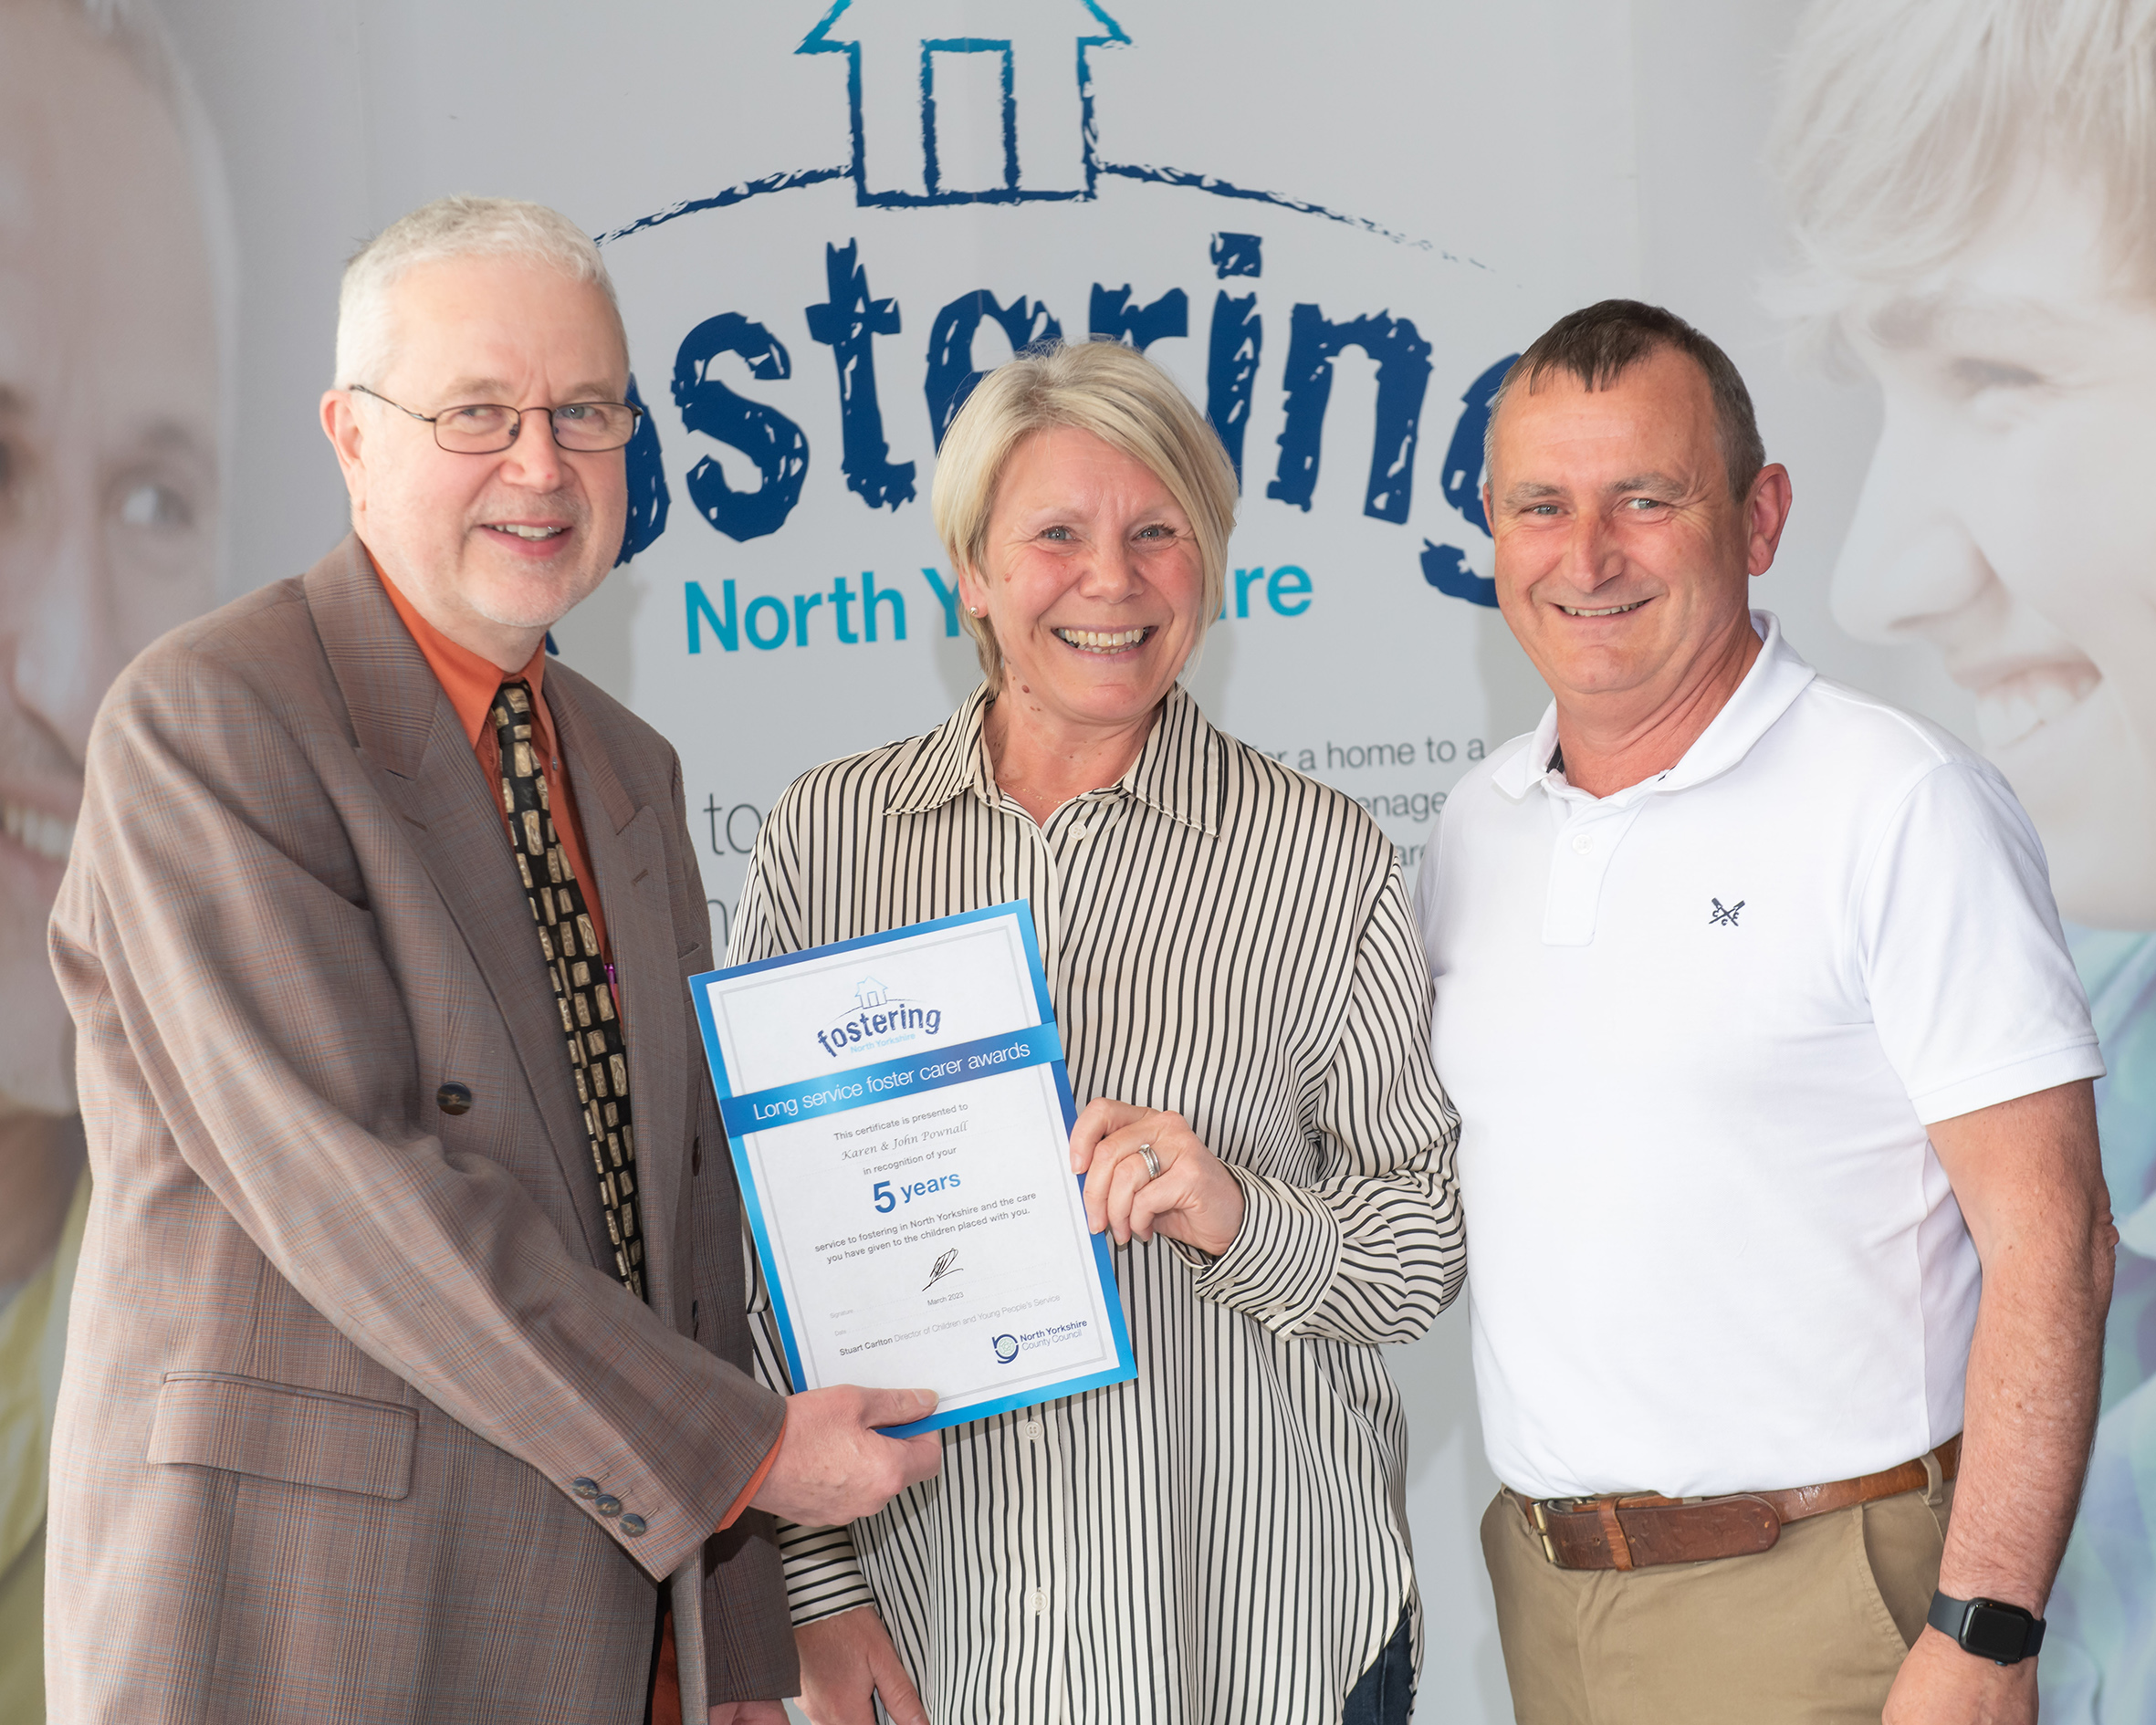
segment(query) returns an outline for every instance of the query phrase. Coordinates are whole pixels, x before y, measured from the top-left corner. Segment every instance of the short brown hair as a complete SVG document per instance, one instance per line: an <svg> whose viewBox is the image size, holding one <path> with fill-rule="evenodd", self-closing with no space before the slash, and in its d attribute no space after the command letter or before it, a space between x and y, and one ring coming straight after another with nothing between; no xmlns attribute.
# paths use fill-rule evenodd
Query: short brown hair
<svg viewBox="0 0 2156 1725"><path fill-rule="evenodd" d="M1562 370L1591 392L1609 387L1635 365L1665 349L1680 351L1699 366L1709 384L1717 416L1718 436L1732 496L1741 502L1766 462L1750 394L1739 372L1723 350L1698 329L1667 309L1634 300L1612 298L1565 315L1535 340L1510 368L1492 400L1485 441L1485 468L1489 465L1498 410L1517 385L1533 393L1545 373Z"/></svg>

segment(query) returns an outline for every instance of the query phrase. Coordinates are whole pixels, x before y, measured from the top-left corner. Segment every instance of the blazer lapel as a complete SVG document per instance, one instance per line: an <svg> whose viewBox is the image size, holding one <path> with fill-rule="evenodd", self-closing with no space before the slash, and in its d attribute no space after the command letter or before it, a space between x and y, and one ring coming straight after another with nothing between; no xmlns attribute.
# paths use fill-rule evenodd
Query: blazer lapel
<svg viewBox="0 0 2156 1725"><path fill-rule="evenodd" d="M404 819L405 831L486 982L531 1090L592 1261L612 1268L605 1228L559 1014L498 811L497 792L488 785L446 695L382 590L362 547L352 537L304 578L309 605L351 720L356 741L386 802Z"/></svg>
<svg viewBox="0 0 2156 1725"><path fill-rule="evenodd" d="M687 1036L680 955L675 945L662 812L649 804L636 805L623 784L570 677L549 672L544 695L561 746L608 933L627 1043L649 1301L656 1311L672 1313L675 1304L674 1235L683 1171Z"/></svg>

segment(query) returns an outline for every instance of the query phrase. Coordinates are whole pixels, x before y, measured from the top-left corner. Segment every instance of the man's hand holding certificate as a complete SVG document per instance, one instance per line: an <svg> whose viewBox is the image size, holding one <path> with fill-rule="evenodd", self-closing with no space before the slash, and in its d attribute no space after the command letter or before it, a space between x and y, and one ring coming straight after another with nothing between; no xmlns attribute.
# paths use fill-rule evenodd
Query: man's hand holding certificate
<svg viewBox="0 0 2156 1725"><path fill-rule="evenodd" d="M1132 1378L1136 1370L1104 1239L1094 1237L1070 1156L1073 1108L1029 910L1016 903L696 978L692 985L725 1122L795 1387L929 1385L941 1399L933 1416L889 1431L902 1437Z"/></svg>

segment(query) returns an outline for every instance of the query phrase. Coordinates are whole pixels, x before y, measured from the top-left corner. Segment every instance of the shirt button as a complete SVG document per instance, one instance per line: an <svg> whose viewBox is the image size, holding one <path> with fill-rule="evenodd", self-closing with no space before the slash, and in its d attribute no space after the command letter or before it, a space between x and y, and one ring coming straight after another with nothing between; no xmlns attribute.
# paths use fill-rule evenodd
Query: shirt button
<svg viewBox="0 0 2156 1725"><path fill-rule="evenodd" d="M1028 1591L1027 1601L1029 1610L1034 1615L1042 1615L1047 1609L1047 1594L1045 1590L1037 1587Z"/></svg>
<svg viewBox="0 0 2156 1725"><path fill-rule="evenodd" d="M1029 1418L1021 1423L1020 1429L1021 1437L1030 1441L1040 1441L1043 1433L1043 1427L1041 1420Z"/></svg>
<svg viewBox="0 0 2156 1725"><path fill-rule="evenodd" d="M1586 832L1575 833L1571 841L1571 847L1576 852L1583 855L1589 853L1593 850L1595 842L1593 836Z"/></svg>
<svg viewBox="0 0 2156 1725"><path fill-rule="evenodd" d="M442 1113L455 1116L467 1113L473 1105L473 1093L469 1087L456 1081L442 1084L437 1091L435 1099L438 1108Z"/></svg>
<svg viewBox="0 0 2156 1725"><path fill-rule="evenodd" d="M610 1494L597 1497L593 1506L600 1516L611 1518L619 1515L623 1509L622 1501L616 1497Z"/></svg>
<svg viewBox="0 0 2156 1725"><path fill-rule="evenodd" d="M595 1481L589 1478L580 1477L572 1481L572 1490L575 1495L581 1500L590 1500L600 1496L600 1489Z"/></svg>
<svg viewBox="0 0 2156 1725"><path fill-rule="evenodd" d="M639 1536L646 1530L646 1523L644 1518L632 1513L622 1516L619 1525L621 1532L626 1537L633 1538Z"/></svg>

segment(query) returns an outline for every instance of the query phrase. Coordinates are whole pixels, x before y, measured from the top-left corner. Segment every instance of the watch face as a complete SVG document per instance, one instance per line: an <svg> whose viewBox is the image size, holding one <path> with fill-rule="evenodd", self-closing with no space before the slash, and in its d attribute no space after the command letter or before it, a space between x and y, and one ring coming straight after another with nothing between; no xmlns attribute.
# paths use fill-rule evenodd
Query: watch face
<svg viewBox="0 0 2156 1725"><path fill-rule="evenodd" d="M2008 1663L2018 1661L2024 1655L2034 1619L2019 1609L1996 1605L1986 1601L1976 1601L1970 1611L1962 1639L1963 1647L1972 1654Z"/></svg>

